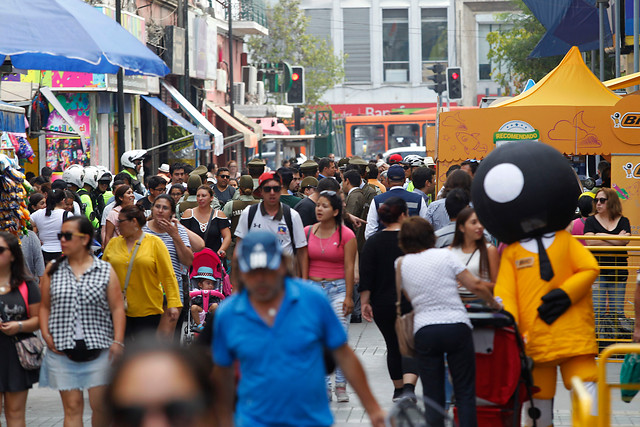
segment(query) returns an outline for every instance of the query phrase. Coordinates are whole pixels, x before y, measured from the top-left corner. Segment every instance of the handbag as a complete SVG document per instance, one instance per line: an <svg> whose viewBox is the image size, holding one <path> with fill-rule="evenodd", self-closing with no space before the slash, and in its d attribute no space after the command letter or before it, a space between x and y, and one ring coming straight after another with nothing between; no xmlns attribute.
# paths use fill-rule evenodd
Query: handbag
<svg viewBox="0 0 640 427"><path fill-rule="evenodd" d="M636 384L640 383L640 354L636 353L630 353L625 355L624 361L620 373L620 384ZM624 402L629 404L638 392L637 390L621 388L621 397Z"/></svg>
<svg viewBox="0 0 640 427"><path fill-rule="evenodd" d="M33 370L37 369L41 366L44 355L44 343L40 338L32 334L19 338L15 335L13 338L20 364L26 370ZM19 287L19 291L25 303L27 317L30 318L28 298L28 289L27 285L24 281Z"/></svg>
<svg viewBox="0 0 640 427"><path fill-rule="evenodd" d="M126 294L130 279L135 258L142 241L145 237L145 233L143 231L142 234L138 241L136 241L129 263L128 269L126 275L123 293L122 291L124 306L124 310L126 314L128 310L128 303Z"/></svg>
<svg viewBox="0 0 640 427"><path fill-rule="evenodd" d="M395 328L400 352L403 356L410 357L415 357L414 334L414 311L412 311L403 315L401 311L402 281L401 268L403 257L400 257L397 262L396 273L396 288L397 292L396 311L397 315L395 323Z"/></svg>

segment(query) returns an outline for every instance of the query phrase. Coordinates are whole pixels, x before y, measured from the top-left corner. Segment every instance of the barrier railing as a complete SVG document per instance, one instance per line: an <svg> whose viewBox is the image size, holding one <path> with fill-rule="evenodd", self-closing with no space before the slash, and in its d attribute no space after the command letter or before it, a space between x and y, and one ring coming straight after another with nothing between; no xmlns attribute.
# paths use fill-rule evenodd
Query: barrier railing
<svg viewBox="0 0 640 427"><path fill-rule="evenodd" d="M640 236L590 236L583 238L576 236L588 244L592 241L628 241L627 245L623 246L607 245L598 245L586 246L596 257L601 268L601 272L593 286L593 297L596 327L596 336L600 350L612 344L630 342L633 334L635 316L634 297L637 279L637 273L640 268Z"/></svg>
<svg viewBox="0 0 640 427"><path fill-rule="evenodd" d="M640 390L640 384L625 384L615 383L611 384L607 382L607 364L611 361L612 357L624 355L628 353L640 353L640 343L627 343L625 344L614 344L604 349L600 355L598 363L598 408L597 427L606 427L610 426L611 420L611 389L619 389ZM584 424L573 424L582 426Z"/></svg>
<svg viewBox="0 0 640 427"><path fill-rule="evenodd" d="M593 402L593 399L591 395L587 390L579 377L573 377L571 380L572 388L571 392L572 414L572 425L575 427L593 427L595 424L593 417L591 415L591 410Z"/></svg>

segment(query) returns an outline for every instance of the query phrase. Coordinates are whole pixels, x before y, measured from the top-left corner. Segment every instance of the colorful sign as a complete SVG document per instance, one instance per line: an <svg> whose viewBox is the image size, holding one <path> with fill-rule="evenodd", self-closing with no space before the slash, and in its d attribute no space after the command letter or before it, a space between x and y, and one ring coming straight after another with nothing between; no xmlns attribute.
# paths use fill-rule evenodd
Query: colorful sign
<svg viewBox="0 0 640 427"><path fill-rule="evenodd" d="M67 93L65 94L57 94L56 97L71 117L79 129L75 129L64 120L56 110L51 110L46 126L46 130L53 131L47 134L46 141L46 164L55 171L61 171L72 164L89 165L91 141L91 126L89 96L87 93ZM84 148L79 136L61 136L57 133L80 133L86 138Z"/></svg>
<svg viewBox="0 0 640 427"><path fill-rule="evenodd" d="M539 131L535 129L527 122L520 120L512 120L505 123L499 128L498 132L494 133L493 142L498 146L508 142L521 141L536 141L539 139L540 135Z"/></svg>
<svg viewBox="0 0 640 427"><path fill-rule="evenodd" d="M433 107L437 107L435 103L389 103L387 104L331 104L330 106L336 116L347 117L360 115L377 116L389 115L395 109L424 109ZM456 103L451 103L451 105L456 105Z"/></svg>

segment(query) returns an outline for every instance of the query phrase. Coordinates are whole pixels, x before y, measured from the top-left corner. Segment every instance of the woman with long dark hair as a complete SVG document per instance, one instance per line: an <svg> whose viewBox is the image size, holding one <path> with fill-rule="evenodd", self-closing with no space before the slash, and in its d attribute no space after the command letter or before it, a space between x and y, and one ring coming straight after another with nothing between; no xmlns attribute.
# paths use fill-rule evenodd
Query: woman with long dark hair
<svg viewBox="0 0 640 427"><path fill-rule="evenodd" d="M308 273L302 277L307 277L317 283L327 295L336 314L342 323L343 327L347 330L354 304L353 300L354 270L357 248L354 232L343 224L343 201L341 195L333 191L322 191L318 198L315 211L318 222L313 225L305 227L305 232L308 242L308 261L307 265ZM336 368L335 378L335 393L338 402L348 402L349 398L346 392L346 381L341 368ZM331 400L331 383L328 377L327 382L327 391Z"/></svg>
<svg viewBox="0 0 640 427"><path fill-rule="evenodd" d="M403 255L398 243L398 235L402 221L408 217L406 201L398 197L391 197L378 208L379 219L385 228L371 236L366 242L360 255L360 275L359 290L361 299L362 315L369 322L374 321L384 338L387 349L387 366L389 374L394 386L393 401L399 400L403 393L412 394L415 390L418 372L417 363L414 359L401 356L395 329L397 296L395 282L394 263L397 258ZM401 308L403 314L412 311L411 304L402 295Z"/></svg>
<svg viewBox="0 0 640 427"><path fill-rule="evenodd" d="M40 386L59 390L63 405L65 425L81 425L84 403L83 390L87 390L92 410L92 425L104 425L107 418L103 402L110 364L121 355L124 349L125 316L119 281L111 266L93 255L92 246L94 230L90 221L84 215L66 218L59 235L64 255L50 264L41 283L43 297L40 312L40 323L43 337L49 349L44 359L40 375Z"/></svg>
<svg viewBox="0 0 640 427"><path fill-rule="evenodd" d="M452 244L449 248L467 268L470 272L484 280L488 283L495 283L497 277L499 265L499 255L496 247L487 242L484 233L484 227L480 222L473 208L467 206L457 215L455 232ZM464 302L481 303L477 296L462 286L460 286L459 293ZM493 292L492 287L489 291Z"/></svg>
<svg viewBox="0 0 640 427"><path fill-rule="evenodd" d="M201 185L197 190L196 195L198 206L191 209L187 209L182 215L180 223L202 238L205 242L205 246L216 252L218 256L222 259L226 257L226 252L231 243L231 238L230 225L229 221L222 211L214 208L211 206L214 196L214 191L207 185Z"/></svg>
<svg viewBox="0 0 640 427"><path fill-rule="evenodd" d="M120 235L118 216L120 211L124 208L135 204L135 198L133 190L131 187L125 184L118 187L114 193L115 203L115 207L109 212L103 230L102 241L104 249L111 239Z"/></svg>
<svg viewBox="0 0 640 427"><path fill-rule="evenodd" d="M35 331L39 328L38 313L40 302L40 292L36 284L30 280L27 284L28 277L24 268L24 262L19 240L12 234L5 232L0 232L0 361L0 411L3 405L6 420L9 427L25 425L25 410L28 391L38 380L39 370L26 370L21 365L17 353L15 340L29 337Z"/></svg>
<svg viewBox="0 0 640 427"><path fill-rule="evenodd" d="M149 331L157 331L161 334L168 336L173 334L182 304L177 281L168 250L160 238L149 233L144 233L143 228L146 223L144 212L139 206L132 205L123 208L118 214L121 234L110 241L104 252L103 259L111 264L118 277L127 302L126 315L126 336L131 337ZM164 311L174 327L163 330L158 330ZM132 266L128 283L127 272L132 262ZM166 308L162 305L166 293Z"/></svg>
<svg viewBox="0 0 640 427"><path fill-rule="evenodd" d="M68 215L72 215L65 210L66 205L65 200L65 191L61 189L55 189L48 192L46 200L46 208L34 212L31 216L33 227L39 238L42 243L42 251L45 263L57 258L61 255L61 246L56 234L60 232L63 220Z"/></svg>

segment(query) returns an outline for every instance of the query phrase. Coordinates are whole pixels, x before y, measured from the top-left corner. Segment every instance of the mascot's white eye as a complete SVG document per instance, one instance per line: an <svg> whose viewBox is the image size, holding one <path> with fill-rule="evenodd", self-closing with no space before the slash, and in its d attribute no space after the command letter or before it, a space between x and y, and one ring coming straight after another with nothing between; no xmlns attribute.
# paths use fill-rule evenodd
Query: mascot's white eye
<svg viewBox="0 0 640 427"><path fill-rule="evenodd" d="M486 174L483 185L485 192L489 198L498 203L507 203L517 198L521 193L524 186L524 177L522 171L515 164L509 163L503 163L494 167Z"/></svg>

